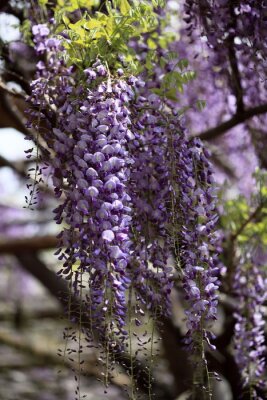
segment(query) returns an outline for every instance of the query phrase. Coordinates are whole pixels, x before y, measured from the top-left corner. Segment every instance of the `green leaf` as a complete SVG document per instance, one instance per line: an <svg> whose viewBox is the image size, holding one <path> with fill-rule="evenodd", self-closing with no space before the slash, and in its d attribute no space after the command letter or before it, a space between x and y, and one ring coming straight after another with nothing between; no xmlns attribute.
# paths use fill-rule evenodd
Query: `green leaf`
<svg viewBox="0 0 267 400"><path fill-rule="evenodd" d="M166 61L163 56L162 58L161 56L160 61L160 67L163 69L164 68L166 64Z"/></svg>
<svg viewBox="0 0 267 400"><path fill-rule="evenodd" d="M181 74L182 81L185 85L186 84L195 79L196 75L196 72L194 71L186 71Z"/></svg>
<svg viewBox="0 0 267 400"><path fill-rule="evenodd" d="M148 47L152 50L155 50L157 47L156 42L155 44L155 40L154 42L153 40L149 38L147 41L147 43Z"/></svg>
<svg viewBox="0 0 267 400"><path fill-rule="evenodd" d="M63 23L67 26L69 26L70 21L68 17L66 15L62 15L62 19Z"/></svg>
<svg viewBox="0 0 267 400"><path fill-rule="evenodd" d="M177 64L177 65L181 71L182 71L188 67L189 63L187 59L181 59Z"/></svg>
<svg viewBox="0 0 267 400"><path fill-rule="evenodd" d="M206 102L203 100L197 100L196 105L199 111L202 111L206 106Z"/></svg>
<svg viewBox="0 0 267 400"><path fill-rule="evenodd" d="M127 0L120 0L120 10L122 15L128 15L131 9L131 7Z"/></svg>
<svg viewBox="0 0 267 400"><path fill-rule="evenodd" d="M177 52L171 51L169 51L166 56L167 59L169 60L173 60L177 59L178 56Z"/></svg>
<svg viewBox="0 0 267 400"><path fill-rule="evenodd" d="M173 88L169 90L165 93L166 98L170 100L177 101L176 89L174 88Z"/></svg>
<svg viewBox="0 0 267 400"><path fill-rule="evenodd" d="M84 27L88 29L93 29L98 28L102 26L102 22L94 18L92 19L90 19L90 21L84 23Z"/></svg>
<svg viewBox="0 0 267 400"><path fill-rule="evenodd" d="M155 88L151 89L152 92L160 96L163 96L163 92L162 89L158 88Z"/></svg>
<svg viewBox="0 0 267 400"><path fill-rule="evenodd" d="M48 0L39 0L39 3L41 7L45 7L48 2Z"/></svg>
<svg viewBox="0 0 267 400"><path fill-rule="evenodd" d="M163 8L166 4L166 0L152 0L152 3L154 7L159 7Z"/></svg>
<svg viewBox="0 0 267 400"><path fill-rule="evenodd" d="M105 3L107 9L107 13L101 12L101 6L97 12L91 13L90 10L91 6L96 4L100 5L100 0L56 0L55 11L55 17L60 29L55 30L58 34L62 29L68 34L72 42L71 44L66 40L62 40L66 51L65 55L67 63L71 65L71 61L77 64L77 59L83 59L83 65L92 65L96 58L100 58L102 61L107 63L112 74L120 67L121 63L118 59L118 55L123 56L127 66L127 73L142 72L146 67L149 73L154 67L155 63L159 63L159 58L155 50L160 46L159 41L159 36L157 28L162 22L160 23L155 9L164 1L160 0L152 2L147 0L142 1L136 0L106 0ZM154 56L149 56L145 63L140 63L138 56L135 51L129 48L127 44L132 37L137 40L144 41L144 33L149 33L147 44ZM89 12L84 12L80 19L75 23L71 23L66 15L78 8L83 7L89 8ZM78 58L71 50L73 45L78 47ZM168 34L163 33L160 38L168 37Z"/></svg>

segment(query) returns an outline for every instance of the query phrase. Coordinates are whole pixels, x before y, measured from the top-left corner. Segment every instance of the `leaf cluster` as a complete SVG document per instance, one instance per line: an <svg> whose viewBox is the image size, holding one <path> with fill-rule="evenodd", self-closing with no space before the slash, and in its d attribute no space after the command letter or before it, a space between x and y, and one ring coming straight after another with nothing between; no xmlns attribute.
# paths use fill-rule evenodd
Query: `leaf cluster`
<svg viewBox="0 0 267 400"><path fill-rule="evenodd" d="M143 35L156 31L159 23L156 8L163 2L155 1L138 1L116 0L104 2L105 10L101 11L101 4L97 11L92 12L92 7L96 6L96 1L82 1L74 0L68 1L58 0L55 8L56 28L56 33L67 38L63 40L63 44L67 52L67 61L70 66L74 64L83 69L90 66L98 59L107 64L111 71L123 66L128 68L131 72L136 71L140 68L137 57L133 48L129 47L129 40L138 40ZM70 13L74 13L80 10L80 16L76 22L71 22Z"/></svg>

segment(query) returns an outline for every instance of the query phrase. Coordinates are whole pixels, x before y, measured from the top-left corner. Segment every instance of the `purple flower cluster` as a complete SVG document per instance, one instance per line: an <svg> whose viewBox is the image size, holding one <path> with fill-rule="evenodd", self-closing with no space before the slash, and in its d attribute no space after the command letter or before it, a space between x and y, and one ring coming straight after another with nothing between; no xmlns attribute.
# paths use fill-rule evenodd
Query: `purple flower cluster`
<svg viewBox="0 0 267 400"><path fill-rule="evenodd" d="M38 25L33 25L32 29L32 33L34 37L35 49L38 55L39 54L43 54L48 52L49 51L54 51L63 50L63 49L60 45L60 40L56 38L53 38L49 37L50 33L50 30L47 24L36 24Z"/></svg>
<svg viewBox="0 0 267 400"><path fill-rule="evenodd" d="M140 95L133 105L132 113L136 137L131 146L131 151L134 156L134 164L132 169L130 182L132 189L134 210L133 225L135 240L135 259L139 266L134 271L137 290L142 302L146 302L149 309L158 314L170 315L171 307L170 295L173 284L172 276L173 270L168 261L171 254L170 242L166 226L168 222L168 210L169 188L167 184L168 180L168 167L166 163L167 147L167 139L160 111L162 105L158 96L151 94L146 97Z"/></svg>
<svg viewBox="0 0 267 400"><path fill-rule="evenodd" d="M156 235L163 240L165 257L174 254L177 270L181 273L188 306L186 313L188 331L186 341L192 351L203 359L204 347L205 342L212 348L210 341L214 336L209 330L216 317L218 300L219 276L220 269L217 260L218 235L215 229L217 220L216 203L217 196L213 181L213 174L208 153L199 139L188 140L183 131L180 119L175 112L164 113L164 103L155 95L146 96L147 102L143 96L143 103L140 108L146 110L138 118L139 129L143 129L146 133L141 136L142 144L136 153L136 164L139 180L136 180L136 186L139 190L135 199L139 207L136 213L139 221L143 220L148 228L150 223L153 228L149 233L150 240L156 228ZM165 289L170 290L168 283ZM143 190L148 187L151 191ZM140 161L141 167L137 168ZM157 207L155 215L155 204Z"/></svg>
<svg viewBox="0 0 267 400"><path fill-rule="evenodd" d="M184 172L178 175L180 197L177 205L180 209L180 213L183 217L181 225L180 262L183 267L183 285L189 305L186 313L187 317L188 337L187 343L191 343L194 348L193 337L196 337L197 341L203 339L209 343L210 335L204 328L206 322L210 323L216 319L218 299L217 292L219 285L218 277L219 271L215 263L215 258L210 251L215 249L217 238L215 230L215 225L218 218L216 211L216 193L212 184L212 172L210 162L208 161L207 154L201 143L198 139L193 139L192 144L194 145L178 156L177 165Z"/></svg>
<svg viewBox="0 0 267 400"><path fill-rule="evenodd" d="M170 253L167 242L161 239L167 219L165 200L168 189L159 190L166 182L166 173L161 145L165 141L163 128L157 126L160 119L156 112L153 95L148 100L148 105L154 109L154 117L148 112L141 119L135 112L141 107L145 107L144 98L139 96L132 114L136 119L132 124L129 108L129 102L134 103L134 94L145 83L131 76L127 82L121 78L116 80L109 78L107 69L99 62L84 71L87 90L82 86L77 87L73 85L71 68L67 68L55 52L50 52L45 63L40 61L37 66L38 77L32 84L31 103L51 114L56 107L57 119L56 128L52 125L49 132L45 130L42 134L50 145L49 163L54 167L53 180L56 196L63 199L55 211L57 224L64 222L68 225L59 235L60 242L59 257L64 260L63 275L68 279L74 280L74 286L77 293L82 285L81 276L85 274L90 292L86 297L94 327L107 331L107 320L113 318L108 329L114 333L121 334L121 339L127 336L126 323L126 293L130 285L136 289L136 324L140 323L138 318L144 316L143 307L147 308L152 313L169 315L170 311L170 296L172 285L172 268L167 266L167 259ZM37 49L43 40L38 26L35 38ZM57 50L61 49L60 41L56 41ZM31 111L33 116L37 116L37 111ZM118 75L122 76L123 71L118 71Z"/></svg>
<svg viewBox="0 0 267 400"><path fill-rule="evenodd" d="M62 211L69 228L64 230L62 234L62 243L67 249L67 269L71 271L73 263L80 262L76 276L85 272L89 274L88 281L90 292L92 312L98 324L105 320L107 315L112 315L114 319L111 323L113 332L116 333L115 324L121 329L125 325L126 307L126 300L125 291L129 287L130 279L127 268L131 247L131 241L129 235L129 226L131 219L131 198L127 192L126 184L129 176L129 166L132 161L126 148L127 142L132 139L132 134L129 128L129 113L127 107L127 102L131 93L130 87L123 81L100 83L94 90L88 90L87 99L79 104L75 113L78 122L73 133L75 143L72 156L68 159L68 165L70 169L68 178L68 198L63 210L59 209L56 218L60 223L62 216ZM61 129L58 134L64 134ZM73 253L73 245L76 249Z"/></svg>
<svg viewBox="0 0 267 400"><path fill-rule="evenodd" d="M216 249L218 238L215 226L218 218L216 210L216 191L214 187L211 165L209 161L209 155L198 138L189 140L177 135L175 130L176 124L170 124L168 149L171 162L170 184L172 193L172 204L170 212L171 218L171 237L178 270L181 276L187 304L185 313L186 317L187 332L185 342L191 351L193 361L195 365L194 381L196 386L206 387L209 392L209 378L207 370L205 354L205 342L211 349L215 348L209 341L215 337L210 330L212 324L216 318L218 301L219 275L220 270L217 261Z"/></svg>
<svg viewBox="0 0 267 400"><path fill-rule="evenodd" d="M62 201L55 211L55 219L58 224L66 224L59 236L58 258L63 261L62 275L69 280L77 295L81 297L88 310L88 314L93 330L98 332L105 344L114 343L114 336L122 345L129 336L128 325L133 321L140 326L146 308L153 317L171 314L170 296L173 284L173 267L170 263L174 256L177 269L181 275L188 305L186 312L188 332L186 341L195 354L204 360L204 342L210 343L209 325L216 318L218 279L218 269L215 264L216 257L212 254L216 241L215 224L217 220L212 175L208 155L200 141L196 139L190 140L185 136L179 116L172 109L171 104L150 91L145 83L137 77L124 77L124 71L120 69L112 76L105 65L98 60L82 72L79 81L75 68L65 66L60 40L49 36L49 31L44 24L32 27L37 52L45 56L45 61L40 61L37 66L37 79L32 82L32 94L29 100L35 109L31 110L29 123L38 130L48 146L48 160L53 168L53 182L56 196ZM128 302L129 294L134 291L135 318L129 317ZM35 119L45 121L47 127L40 127Z"/></svg>
<svg viewBox="0 0 267 400"><path fill-rule="evenodd" d="M238 309L235 315L236 320L234 336L234 356L242 377L244 387L250 388L251 394L251 398L256 399L260 398L257 394L257 388L266 388L264 377L266 347L265 343L264 330L265 323L263 316L263 304L267 297L266 291L267 287L267 279L263 275L262 267L253 262L248 254L246 258L242 258L236 270L233 287L238 300Z"/></svg>
<svg viewBox="0 0 267 400"><path fill-rule="evenodd" d="M126 322L126 297L125 292L131 282L127 268L130 255L131 243L129 235L129 225L132 218L131 199L127 192L126 183L129 177L129 167L132 161L126 148L129 141L133 140L133 134L129 128L130 122L127 104L133 95L132 87L124 81L107 79L104 83L101 79L108 74L106 68L99 63L84 72L87 88L81 86L77 87L71 75L71 68L66 68L62 60L57 58L56 53L52 52L49 56L46 66L42 61L37 65L39 77L32 85L31 103L49 110L49 104L57 110L57 122L50 132L45 131L43 135L50 145L50 162L54 168L53 182L56 195L64 200L55 211L55 220L60 224L63 220L68 226L60 233L60 259L64 259L63 274L69 279L74 279L74 287L77 293L83 288L82 275L85 275L90 292L87 298L94 323L94 328L101 328L112 315L111 327L114 334L122 332ZM48 32L43 25L33 27L37 50ZM57 40L53 45L60 50L60 44ZM93 83L98 77L98 82ZM50 103L46 103L48 97Z"/></svg>
<svg viewBox="0 0 267 400"><path fill-rule="evenodd" d="M188 25L188 29L191 33L193 28L199 27L201 35L206 35L209 44L213 49L229 42L229 39L237 37L236 44L240 49L247 50L253 45L255 52L259 51L266 55L266 47L263 42L263 40L267 33L266 12L267 5L265 1L256 2L252 0L245 0L234 3L230 0L200 0L185 0L184 8L186 16L184 18ZM227 48L219 50L221 51L227 51Z"/></svg>

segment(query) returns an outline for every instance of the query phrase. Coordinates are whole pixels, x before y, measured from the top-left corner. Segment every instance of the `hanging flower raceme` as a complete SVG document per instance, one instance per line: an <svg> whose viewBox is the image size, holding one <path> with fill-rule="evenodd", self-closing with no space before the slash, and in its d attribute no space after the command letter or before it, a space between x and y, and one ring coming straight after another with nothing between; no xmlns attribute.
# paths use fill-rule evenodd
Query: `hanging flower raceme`
<svg viewBox="0 0 267 400"><path fill-rule="evenodd" d="M195 386L205 388L210 394L209 376L205 354L205 343L213 349L215 347L209 342L214 336L210 330L212 324L216 318L218 300L219 276L219 269L217 265L215 251L217 240L217 234L215 227L218 217L216 211L216 191L213 184L211 165L208 158L209 156L199 139L187 140L182 134L177 135L175 131L175 125L171 122L169 132L169 157L171 164L170 184L172 193L172 199L170 217L171 235L177 267L181 275L187 303L186 316L188 330L185 341L191 351L195 365Z"/></svg>
<svg viewBox="0 0 267 400"><path fill-rule="evenodd" d="M87 273L87 282L90 288L90 312L94 320L94 328L107 331L106 321L110 318L110 323L113 327L113 334L127 334L124 330L126 310L126 290L129 286L130 278L127 269L130 255L131 241L129 235L129 224L131 220L131 199L125 186L129 176L129 167L132 162L127 150L127 143L134 138L130 130L130 120L127 105L133 94L129 84L120 79L114 80L107 77L107 69L99 62L91 69L84 70L87 85L76 87L71 68L67 68L62 60L57 58L55 51L47 54L47 63L40 62L37 67L39 77L32 84L31 103L43 110L49 113L49 106L57 112L56 125L49 131L45 131L43 135L50 146L50 161L54 168L53 182L56 195L63 198L63 202L55 211L55 218L58 223L66 222L67 226L60 234L60 249L64 248L59 257L64 260L63 274L69 279L73 279L73 284L77 294L82 288L82 274ZM60 41L46 38L50 31L43 25L32 27L37 51L44 51L41 45L45 39L55 50L62 50Z"/></svg>
<svg viewBox="0 0 267 400"><path fill-rule="evenodd" d="M164 188L167 170L164 166L164 151L166 155L166 141L163 128L157 125L161 118L158 113L149 112L141 117L137 117L132 126L129 104L133 103L134 91L136 92L134 109L144 105L143 100L138 94L138 89L144 83L134 77L111 79L106 68L99 62L84 71L86 85L76 85L74 79L75 73L71 67L67 68L61 58L57 59L56 50L63 50L59 40L48 39L49 30L43 25L33 27L36 50L43 52L41 44L45 41L51 43L46 62L38 63L37 78L32 84L31 104L40 108L39 114L35 110L32 116L38 118L45 109L46 114L51 114L56 110L56 125L41 133L51 148L49 161L54 168L53 181L57 197L62 199L62 203L55 211L55 220L60 224L64 221L67 225L59 236L60 242L59 257L64 260L63 275L68 279L72 280L77 296L83 286L81 276L85 275L90 292L86 296L94 328L100 331L104 337L109 330L123 340L127 337L126 322L126 293L130 286L136 289L137 313L142 316L144 307L153 312L168 315L170 311L170 295L172 284L172 268L166 266L168 256L165 224L167 220L165 200L168 189ZM151 106L154 99L150 98L147 103ZM124 72L120 70L117 75L122 76ZM141 322L136 318L137 325Z"/></svg>
<svg viewBox="0 0 267 400"><path fill-rule="evenodd" d="M204 322L213 322L216 318L217 304L218 275L219 271L215 263L215 259L216 255L211 255L217 240L215 225L218 218L216 211L216 192L212 184L212 175L211 166L201 142L195 138L187 151L187 156L191 161L191 171L188 167L189 176L185 182L186 175L181 178L180 184L184 191L181 190L181 196L179 204L184 218L182 229L180 259L181 265L184 265L184 288L191 306L187 312L189 333L194 334L198 331L200 332ZM209 337L208 333L204 328L203 332L204 340L208 341ZM181 158L178 162L186 162L187 158Z"/></svg>
<svg viewBox="0 0 267 400"><path fill-rule="evenodd" d="M216 243L215 224L216 220L215 201L210 163L201 142L196 139L188 140L181 126L180 117L172 109L172 103L151 92L142 80L132 76L124 77L124 71L120 69L112 76L107 67L99 59L83 71L71 66L67 66L64 60L65 51L60 40L52 36L46 24L32 26L36 51L44 58L37 64L37 79L32 82L32 94L29 99L33 108L30 112L29 124L38 130L48 147L46 155L53 169L53 184L60 203L55 210L55 221L64 226L59 236L59 249L56 253L63 262L61 273L70 282L70 286L86 308L91 328L88 337L92 339L96 331L107 355L111 346L121 352L126 348L131 332L132 319L138 327L142 322L145 308L154 318L170 315L171 309L170 297L173 284L173 267L169 265L174 256L177 269L181 275L188 305L186 313L188 331L186 341L201 368L206 361L204 343L210 344L209 324L216 318L218 279L214 256L211 251ZM81 315L72 313L73 320L79 323ZM198 377L198 384L206 385L206 380L202 377ZM135 310L134 319L129 308ZM39 121L46 121L42 128ZM136 295L132 303L132 291Z"/></svg>
<svg viewBox="0 0 267 400"><path fill-rule="evenodd" d="M198 365L196 381L200 386L207 385L209 378L206 373L205 342L210 348L214 348L209 341L214 337L210 330L212 324L216 318L218 300L219 270L216 251L217 249L218 235L215 228L218 217L216 210L216 189L213 182L212 171L208 153L199 139L187 139L182 128L179 116L174 112L164 110L164 104L157 95L152 95L153 103L146 102L142 96L143 106L142 119L139 114L138 128L143 130L142 143L136 157L136 167L141 166L138 171L139 181L136 180L136 195L135 200L139 206L138 211L147 227L154 227L162 241L165 255L175 254L176 266L182 278L188 307L186 312L188 332L185 341L194 355L194 361ZM153 220L156 214L158 221ZM166 285L167 292L171 287ZM156 191L150 190L155 186ZM155 215L155 204L157 207Z"/></svg>
<svg viewBox="0 0 267 400"><path fill-rule="evenodd" d="M140 94L132 106L132 112L136 139L131 145L131 151L134 157L134 163L132 168L130 181L134 210L134 215L132 223L135 241L134 257L135 261L135 276L136 288L142 302L146 302L151 311L168 316L171 310L170 294L173 283L173 269L167 261L171 254L171 250L167 227L168 217L167 203L169 198L168 177L168 167L166 163L167 147L167 140L162 121L161 109L163 105L159 97L150 93L147 98Z"/></svg>
<svg viewBox="0 0 267 400"><path fill-rule="evenodd" d="M234 336L234 354L236 363L240 371L244 387L250 391L250 399L261 399L260 395L257 393L257 389L266 389L265 379L264 379L266 347L265 342L264 331L263 304L267 297L266 293L267 285L267 279L263 275L262 266L255 263L250 255L246 254L239 262L234 278L233 288L238 300L238 308L235 314L236 322Z"/></svg>
<svg viewBox="0 0 267 400"><path fill-rule="evenodd" d="M67 259L65 263L67 270L71 271L74 264L79 263L79 267L75 273L77 280L79 274L84 272L89 273L88 282L90 289L91 305L96 327L102 327L101 322L106 322L106 316L113 316L113 324L117 324L118 333L114 325L113 334L120 333L125 324L126 300L125 291L129 287L130 279L127 267L130 257L131 241L129 235L129 226L131 219L131 199L125 186L129 175L129 166L132 161L126 148L128 141L133 138L128 126L130 122L126 105L131 92L129 86L122 81L114 83L108 82L102 83L93 90L90 90L86 100L80 103L75 115L78 124L73 135L75 142L73 157L69 157L70 176L68 178L68 203L64 210L66 214L64 218L70 227L62 232L62 244L67 247ZM57 218L61 219L61 211ZM104 70L99 68L102 74Z"/></svg>

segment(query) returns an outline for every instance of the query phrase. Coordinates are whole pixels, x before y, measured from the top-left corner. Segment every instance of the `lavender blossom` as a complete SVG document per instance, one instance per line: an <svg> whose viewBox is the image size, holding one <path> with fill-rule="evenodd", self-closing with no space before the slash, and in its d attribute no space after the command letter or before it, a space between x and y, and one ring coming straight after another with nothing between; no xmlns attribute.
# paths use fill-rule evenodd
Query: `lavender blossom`
<svg viewBox="0 0 267 400"><path fill-rule="evenodd" d="M248 253L247 256L242 258L239 263L235 273L233 287L238 300L238 309L235 314L236 322L234 336L234 356L242 377L243 385L245 388L249 388L252 399L258 399L257 388L266 389L265 378L264 380L266 347L265 342L264 331L263 304L267 297L266 293L267 281L266 277L262 275L261 265L254 263Z"/></svg>
<svg viewBox="0 0 267 400"><path fill-rule="evenodd" d="M81 82L76 82L75 69L65 65L60 41L52 36L44 25L33 28L36 51L42 54L46 51L46 61L38 63L37 78L32 84L32 94L29 101L41 111L31 111L29 123L37 129L49 145L49 162L53 168L53 184L60 204L54 211L57 224L65 224L59 236L59 247L57 254L63 262L62 275L71 282L76 295L81 297L88 310L92 329L97 332L105 349L115 342L122 349L129 337L128 326L132 321L128 307L128 297L133 290L135 294L135 324L140 325L145 307L154 318L171 315L171 292L173 285L173 267L169 264L174 255L176 267L182 279L187 303L186 317L188 330L186 342L196 357L200 371L206 362L204 343L210 344L211 333L209 329L216 316L218 283L216 259L212 251L216 243L215 224L217 219L215 205L216 194L213 187L212 173L207 153L198 139L189 140L184 133L179 116L173 110L172 104L152 92L139 77L124 77L123 71L117 71L118 78L111 77L99 60L91 67L84 70ZM36 123L41 118L47 120L48 128L42 131ZM202 385L207 384L202 378L197 382ZM57 119L52 119L56 109Z"/></svg>

